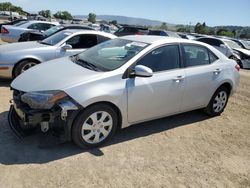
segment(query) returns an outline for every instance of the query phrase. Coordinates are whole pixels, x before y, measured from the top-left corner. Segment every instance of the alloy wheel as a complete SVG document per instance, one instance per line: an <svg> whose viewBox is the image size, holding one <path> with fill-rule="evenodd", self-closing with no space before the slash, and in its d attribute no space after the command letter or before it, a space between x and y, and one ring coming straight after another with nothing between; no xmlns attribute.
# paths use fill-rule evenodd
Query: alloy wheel
<svg viewBox="0 0 250 188"><path fill-rule="evenodd" d="M113 124L113 120L111 115L107 112L103 111L100 111L92 113L87 119L86 117L86 119L82 126L81 134L84 141L90 144L96 144L101 142L108 137L112 129Z"/></svg>
<svg viewBox="0 0 250 188"><path fill-rule="evenodd" d="M220 91L215 98L213 104L213 108L214 112L218 113L222 110L223 110L227 102L227 97L228 97L226 92L224 91Z"/></svg>

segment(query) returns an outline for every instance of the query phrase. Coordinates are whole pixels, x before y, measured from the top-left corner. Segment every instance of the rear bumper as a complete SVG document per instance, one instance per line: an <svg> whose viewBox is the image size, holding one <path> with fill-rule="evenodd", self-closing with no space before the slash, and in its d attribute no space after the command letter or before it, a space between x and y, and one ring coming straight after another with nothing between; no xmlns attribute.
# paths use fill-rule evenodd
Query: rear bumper
<svg viewBox="0 0 250 188"><path fill-rule="evenodd" d="M6 34L1 34L0 36L2 41L10 43L18 42L18 38L5 35Z"/></svg>
<svg viewBox="0 0 250 188"><path fill-rule="evenodd" d="M15 66L11 65L8 65L0 64L0 78L12 78L12 74L13 68Z"/></svg>

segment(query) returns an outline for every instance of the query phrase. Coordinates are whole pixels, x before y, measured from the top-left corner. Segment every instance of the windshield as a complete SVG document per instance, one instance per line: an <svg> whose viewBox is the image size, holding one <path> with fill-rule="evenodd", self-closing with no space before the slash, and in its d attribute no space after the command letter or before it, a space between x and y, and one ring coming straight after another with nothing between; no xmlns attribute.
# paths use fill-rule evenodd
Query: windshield
<svg viewBox="0 0 250 188"><path fill-rule="evenodd" d="M225 40L224 42L231 48L233 49L238 48L243 48L235 42L230 40Z"/></svg>
<svg viewBox="0 0 250 188"><path fill-rule="evenodd" d="M146 43L130 41L130 40L117 39L113 39L100 44L78 55L78 59L82 61L83 62L88 62L88 63L100 68L100 69L108 71L114 70L122 66L123 65L141 51L149 45Z"/></svg>
<svg viewBox="0 0 250 188"><path fill-rule="evenodd" d="M241 42L242 42L245 48L250 50L250 41L246 41L242 40Z"/></svg>
<svg viewBox="0 0 250 188"><path fill-rule="evenodd" d="M43 44L51 45L55 45L57 44L64 39L69 36L73 34L72 32L66 31L63 31L59 32L47 38L40 42Z"/></svg>
<svg viewBox="0 0 250 188"><path fill-rule="evenodd" d="M61 25L57 25L59 26L55 26L51 28L44 32L44 33L46 36L50 36L59 30L63 28L63 26Z"/></svg>

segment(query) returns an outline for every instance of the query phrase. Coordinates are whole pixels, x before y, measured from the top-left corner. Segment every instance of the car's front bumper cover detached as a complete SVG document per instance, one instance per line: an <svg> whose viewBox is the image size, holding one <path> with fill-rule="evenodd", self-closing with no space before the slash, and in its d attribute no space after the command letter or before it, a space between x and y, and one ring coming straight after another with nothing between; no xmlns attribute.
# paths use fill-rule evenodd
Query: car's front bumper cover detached
<svg viewBox="0 0 250 188"><path fill-rule="evenodd" d="M9 124L14 133L19 137L24 137L30 134L39 127L42 132L46 132L50 129L57 130L62 133L60 136L67 141L71 140L71 128L74 120L78 113L81 108L80 106L69 99L58 102L54 107L48 110L40 110L32 109L26 104L21 101L21 95L24 93L19 91L14 90L13 98L11 108L10 106L9 114L8 118Z"/></svg>

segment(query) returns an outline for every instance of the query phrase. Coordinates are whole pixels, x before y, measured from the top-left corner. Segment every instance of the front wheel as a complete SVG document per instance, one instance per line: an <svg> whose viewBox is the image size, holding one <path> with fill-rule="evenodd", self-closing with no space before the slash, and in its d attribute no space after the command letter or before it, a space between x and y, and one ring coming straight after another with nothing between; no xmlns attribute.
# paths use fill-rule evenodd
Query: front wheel
<svg viewBox="0 0 250 188"><path fill-rule="evenodd" d="M228 101L229 93L228 89L226 87L222 86L216 91L209 103L205 110L206 113L213 116L217 116L221 114L224 110L226 106Z"/></svg>
<svg viewBox="0 0 250 188"><path fill-rule="evenodd" d="M72 134L72 138L75 144L81 147L82 148L91 148L99 146L111 139L115 132L117 128L118 122L118 117L116 112L111 106L104 104L98 104L90 107L83 111L77 118L74 124L73 123Z"/></svg>
<svg viewBox="0 0 250 188"><path fill-rule="evenodd" d="M36 64L38 63L33 60L26 60L21 62L20 62L15 69L14 74L15 77L19 76L21 74L30 68L36 65L38 65Z"/></svg>

